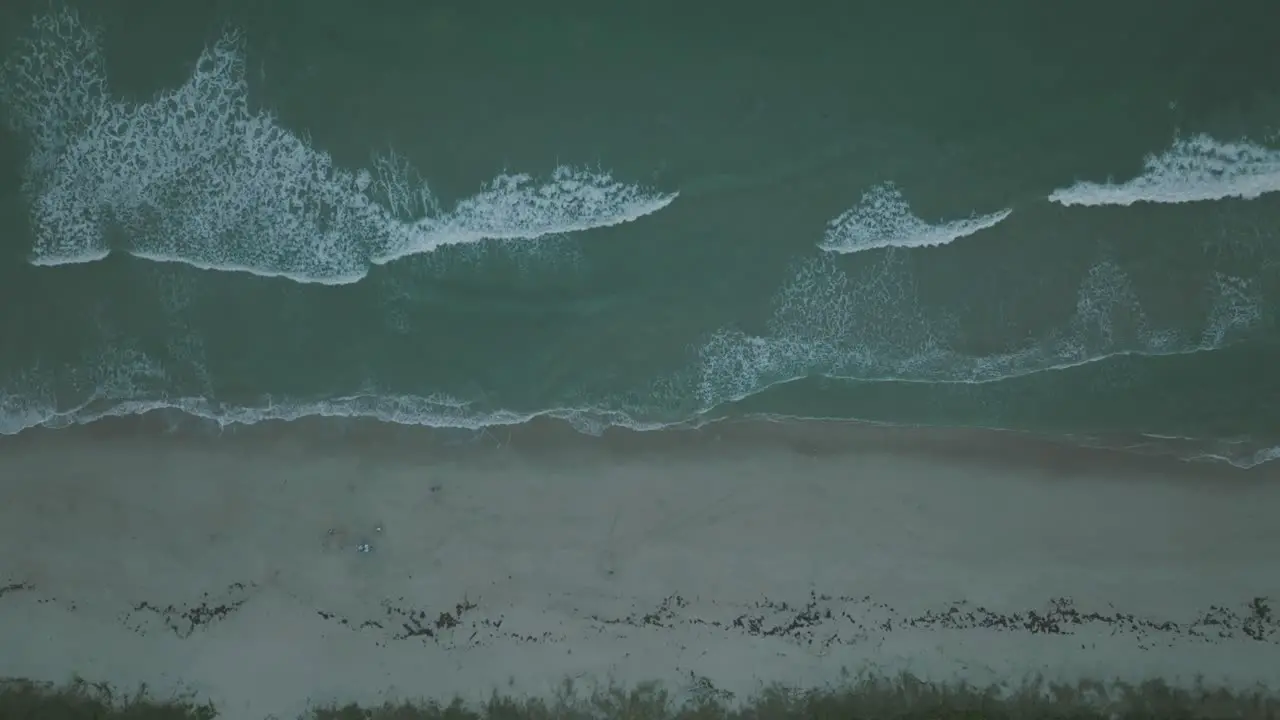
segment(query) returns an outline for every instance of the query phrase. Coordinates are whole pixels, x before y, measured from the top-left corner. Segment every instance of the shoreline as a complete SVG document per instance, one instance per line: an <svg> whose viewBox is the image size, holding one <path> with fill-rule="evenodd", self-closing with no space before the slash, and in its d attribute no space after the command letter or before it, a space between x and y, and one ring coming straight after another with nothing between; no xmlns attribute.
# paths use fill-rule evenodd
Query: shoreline
<svg viewBox="0 0 1280 720"><path fill-rule="evenodd" d="M844 673L912 674L928 682L1018 683L1037 673L1048 681L1205 682L1245 692L1272 679L1264 669L1280 665L1280 575L1277 473L1066 446L1010 433L900 428L844 423L737 421L688 430L582 435L564 423L534 422L502 432L465 433L352 421L297 421L215 434L202 429L167 432L162 418L127 420L0 438L0 588L0 638L15 651L0 656L0 675L61 683L76 673L122 688L192 689L236 717L297 714L309 703L375 703L406 696L485 698L494 691L544 696L566 677L599 683L660 681L679 689L699 677L742 698L771 683L814 688L838 682Z"/></svg>
<svg viewBox="0 0 1280 720"><path fill-rule="evenodd" d="M782 449L808 455L823 456L871 452L915 456L926 455L946 462L997 462L1025 469L1067 473L1106 469L1183 478L1217 478L1238 481L1280 480L1280 463L1265 462L1245 468L1219 457L1186 458L1171 449L1201 440L1144 435L1122 436L1061 437L1003 428L898 425L846 419L751 416L648 429L610 426L595 434L579 431L568 420L540 415L517 423L474 428L402 424L374 418L314 416L226 426L179 410L153 410L142 414L104 417L91 422L60 427L35 426L0 438L0 449L38 443L147 437L186 445L210 443L240 447L259 447L283 442L312 452L327 452L336 444L394 453L423 453L456 459L499 452L542 457L557 452L597 452L615 456L709 452L725 444Z"/></svg>

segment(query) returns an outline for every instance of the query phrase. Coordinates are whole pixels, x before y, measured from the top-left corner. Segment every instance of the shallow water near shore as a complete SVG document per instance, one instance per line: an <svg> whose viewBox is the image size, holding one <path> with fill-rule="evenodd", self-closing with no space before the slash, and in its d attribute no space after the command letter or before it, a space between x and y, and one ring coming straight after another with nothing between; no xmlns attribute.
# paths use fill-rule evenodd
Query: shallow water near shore
<svg viewBox="0 0 1280 720"><path fill-rule="evenodd" d="M940 5L925 13L867 3L782 15L766 4L735 4L731 25L711 11L663 13L663 6L393 4L376 13L343 1L269 7L234 1L182 13L163 3L138 0L109 8L89 3L11 3L3 11L0 171L0 432L9 434L167 408L225 426L324 416L497 432L539 417L562 418L589 435L614 427L648 430L745 417L850 419L905 426L999 428L1248 468L1279 456L1278 326L1280 194L1280 91L1264 2L1211 12L1193 1L1108 9L1102 26L1082 12L998 2L975 12Z"/></svg>

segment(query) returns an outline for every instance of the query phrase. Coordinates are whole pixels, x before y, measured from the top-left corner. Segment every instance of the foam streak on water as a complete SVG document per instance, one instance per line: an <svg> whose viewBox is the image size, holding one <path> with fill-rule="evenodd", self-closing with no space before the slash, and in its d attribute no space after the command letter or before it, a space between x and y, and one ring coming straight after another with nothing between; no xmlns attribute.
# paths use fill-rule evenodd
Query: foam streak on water
<svg viewBox="0 0 1280 720"><path fill-rule="evenodd" d="M1266 193L1280 191L1280 151L1246 141L1221 142L1203 133L1176 140L1168 150L1147 157L1141 175L1122 183L1081 182L1052 192L1048 200L1067 206L1131 205L1140 202L1159 203L1180 203L1238 198L1248 200L1255 199Z"/></svg>
<svg viewBox="0 0 1280 720"><path fill-rule="evenodd" d="M1123 355L1172 355L1215 350L1239 341L1264 321L1264 299L1252 281L1215 272L1204 289L1206 314L1196 331L1152 326L1126 273L1114 262L1104 259L1093 266L1079 284L1075 309L1064 325L1007 351L978 356L956 350L964 336L957 321L944 313L930 312L920 301L905 254L892 249L874 263L850 275L828 256L800 262L791 280L777 293L767 335L751 335L730 327L713 333L700 349L697 394L702 405L709 407L744 399L769 387L816 375L855 380L933 383L990 383L1039 372L1060 370Z"/></svg>
<svg viewBox="0 0 1280 720"><path fill-rule="evenodd" d="M944 245L997 225L1012 213L1011 209L963 219L930 224L913 214L900 190L893 183L882 183L865 192L857 205L830 221L819 247L829 252L845 254L880 248L912 248Z"/></svg>
<svg viewBox="0 0 1280 720"><path fill-rule="evenodd" d="M0 73L0 97L9 108L11 123L30 137L33 150L26 167L25 189L32 200L32 221L36 238L30 261L38 265L91 262L109 255L108 231L118 227L126 237L122 249L144 259L185 263L204 269L241 271L307 282L338 284L359 281L371 266L451 245L489 239L525 240L625 223L662 209L676 196L614 181L609 173L561 166L541 181L525 174L499 175L482 190L445 211L408 165L393 156L356 172L335 166L330 156L278 124L272 114L250 110L241 37L232 31L201 53L188 82L141 104L124 103L111 97L97 33L66 9L34 20L33 31Z"/></svg>

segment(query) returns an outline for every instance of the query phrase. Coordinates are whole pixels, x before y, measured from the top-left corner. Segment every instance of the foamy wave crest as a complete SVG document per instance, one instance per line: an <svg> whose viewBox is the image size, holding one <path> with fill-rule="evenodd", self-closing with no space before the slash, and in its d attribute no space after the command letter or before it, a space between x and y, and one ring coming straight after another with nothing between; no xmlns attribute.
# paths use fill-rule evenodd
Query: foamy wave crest
<svg viewBox="0 0 1280 720"><path fill-rule="evenodd" d="M144 103L129 104L111 97L97 30L82 24L73 11L66 9L34 20L33 31L3 68L0 87L12 124L32 139L24 186L32 200L33 264L50 265L95 261L109 255L108 231L117 227L126 238L121 249L146 259L329 284L354 283L366 274L370 266L452 245L490 239L526 240L629 222L664 208L677 196L621 183L604 172L560 166L541 181L525 174L498 176L478 193L443 210L427 186L402 159L390 156L356 172L335 166L330 156L279 125L273 115L249 109L242 37L231 31L201 53L189 81Z"/></svg>
<svg viewBox="0 0 1280 720"><path fill-rule="evenodd" d="M1179 138L1167 151L1147 156L1142 174L1123 183L1079 182L1069 187L1052 191L1048 200L1067 206L1131 205L1138 202L1161 203L1180 203L1238 198L1247 200L1280 190L1280 151L1247 141L1221 142L1203 133L1187 138Z"/></svg>
<svg viewBox="0 0 1280 720"><path fill-rule="evenodd" d="M825 251L843 254L888 247L911 248L943 245L997 225L1012 213L1011 209L969 218L930 224L913 214L901 191L892 183L882 183L865 192L857 205L830 221L819 247Z"/></svg>
<svg viewBox="0 0 1280 720"><path fill-rule="evenodd" d="M375 389L320 399L303 399L265 396L252 403L231 403L213 399L213 391L206 381L202 395L175 396L169 389L183 375L207 380L202 346L198 341L184 340L169 349L176 363L165 365L126 342L112 341L110 332L103 332L103 346L82 357L79 364L61 366L55 371L30 370L0 380L0 435L12 435L36 427L56 429L92 423L103 419L169 411L207 421L220 428L274 421L292 421L312 417L374 420L402 425L481 431L491 428L521 424L542 416L566 421L579 432L598 435L610 426L642 430L662 429L670 424L639 419L626 411L586 404L527 411L486 408L443 394L425 396L380 392Z"/></svg>
<svg viewBox="0 0 1280 720"><path fill-rule="evenodd" d="M323 400L301 401L268 399L258 405L237 405L219 402L203 397L181 397L150 400L115 398L108 391L98 392L89 400L70 408L58 409L47 396L10 394L0 391L0 435L12 435L36 427L56 429L87 424L110 418L142 415L154 412L173 411L208 422L219 428L253 425L273 421L292 421L308 418L366 419L401 425L479 431L522 424L542 416L562 420L581 433L598 435L611 426L643 431L663 429L672 424L636 420L624 412L592 407L568 407L529 412L505 410L482 410L448 396L430 396L359 394Z"/></svg>
<svg viewBox="0 0 1280 720"><path fill-rule="evenodd" d="M1263 319L1262 298L1251 281L1216 273L1206 289L1207 315L1197 332L1152 327L1125 272L1108 259L1093 266L1080 284L1074 312L1063 326L1013 350L977 356L954 349L962 337L957 320L921 306L903 255L892 253L852 277L826 258L802 261L791 281L777 293L767 335L750 335L732 328L715 332L699 350L697 392L701 405L710 407L739 400L775 385L818 375L856 380L943 383L988 383L1043 371L1065 369L1122 354L1167 355L1213 350L1240 340Z"/></svg>

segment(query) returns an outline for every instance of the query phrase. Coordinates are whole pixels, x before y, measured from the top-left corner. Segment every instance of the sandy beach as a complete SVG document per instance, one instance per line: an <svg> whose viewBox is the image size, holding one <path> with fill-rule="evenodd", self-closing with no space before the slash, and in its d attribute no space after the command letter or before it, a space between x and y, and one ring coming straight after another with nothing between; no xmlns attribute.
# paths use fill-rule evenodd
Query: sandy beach
<svg viewBox="0 0 1280 720"><path fill-rule="evenodd" d="M1275 681L1280 661L1280 622L1270 609L1280 602L1280 476L1267 465L1251 471L1068 448L1010 434L873 428L848 424L747 422L686 431L581 436L556 423L542 422L468 439L461 433L307 420L226 433L164 432L151 421L118 421L71 429L29 432L0 443L0 675L64 682L74 674L128 688L144 682L157 693L191 689L236 717L291 716L312 704L425 696L482 698L494 691L545 694L569 677L584 683L662 681L681 693L710 685L745 697L771 682L816 687L858 673L912 673L924 679L1014 683L1036 673L1050 679L1196 680L1244 689Z"/></svg>

